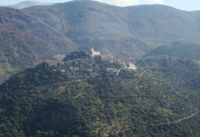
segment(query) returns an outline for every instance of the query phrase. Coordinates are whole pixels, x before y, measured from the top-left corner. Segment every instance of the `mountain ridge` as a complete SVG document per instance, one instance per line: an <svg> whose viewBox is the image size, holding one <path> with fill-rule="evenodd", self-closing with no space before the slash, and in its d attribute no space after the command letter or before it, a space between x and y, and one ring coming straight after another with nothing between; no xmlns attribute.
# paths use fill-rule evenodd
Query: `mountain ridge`
<svg viewBox="0 0 200 137"><path fill-rule="evenodd" d="M1 64L5 64L1 66L1 80L9 77L14 72L24 68L29 67L38 62L40 62L45 59L53 58L53 55L62 53L63 52L72 50L76 48L75 44L65 36L53 28L49 26L43 22L30 15L19 10L14 9L5 7L0 8L1 12L0 23L1 28L0 33L1 46L0 49L1 52L0 57ZM8 68L6 71L4 65Z"/></svg>
<svg viewBox="0 0 200 137"><path fill-rule="evenodd" d="M21 2L16 4L10 5L5 5L2 7L9 7L17 9L21 9L34 6L42 5L46 5L47 6L55 4L56 3L42 3L35 1L23 1Z"/></svg>
<svg viewBox="0 0 200 137"><path fill-rule="evenodd" d="M10 137L14 136L19 137L105 137L162 136L181 137L200 136L199 130L200 126L200 116L199 112L200 108L200 76L200 54L200 45L198 45L200 26L200 15L197 13L181 11L173 8L162 5L152 5L138 6L122 8L101 3L88 1L75 1L62 4L57 4L50 6L36 6L22 10L10 8L0 8L0 76L2 84L0 84L0 136ZM63 54L68 53L62 61L55 61L54 57L63 58ZM99 52L92 50L92 54L86 53L92 48ZM175 42L173 41L184 40L184 42ZM192 41L197 44L188 44ZM100 57L100 53L105 54Z"/></svg>
<svg viewBox="0 0 200 137"><path fill-rule="evenodd" d="M90 37L95 34L90 30L94 26L93 31L95 31L102 36L106 35L99 30L103 29L107 30L106 25L100 25L101 29L97 29L100 27L96 24L104 24L106 20L107 25L116 26L120 24L114 23L105 18L106 16L112 19L118 20L117 16L118 17L125 21L123 26L127 25L130 32L123 29L119 33L126 32L125 37L129 33L131 37L135 37L145 42L159 44L161 41L164 45L166 43L170 43L183 39L190 42L194 41L194 37L192 40L192 35L198 37L199 37L198 33L199 27L199 15L195 14L192 12L182 11L168 6L162 5L145 5L124 7L120 7L112 6L102 3L92 1L88 2L80 1L74 1L61 4L56 4L49 7L59 9L62 14L67 15L64 9L68 9L68 19L71 15L76 17L77 20L83 21L83 23L76 24L74 25L82 31L86 31L92 34ZM29 10L33 12L37 12L37 7L28 8L23 10ZM97 23L93 22L92 24L89 19L93 17L98 19ZM112 31L108 33L111 36L121 36ZM40 15L44 11L49 8L40 8ZM75 9L73 14L73 11L69 17L70 9ZM79 36L87 35L89 34L81 32ZM84 19L86 23L90 23L89 27L85 26ZM65 24L65 27L73 27L69 24ZM73 28L71 28L71 32L76 34L79 32L74 32ZM77 16L79 12L83 16ZM175 28L173 27L177 24L178 27ZM45 22L45 19L43 19L38 16L41 19ZM91 15L95 13L99 15ZM198 42L196 37L195 42ZM68 22L70 20L64 19ZM93 12L89 11L93 9ZM104 19L104 22L100 21ZM37 14L35 13L30 13L31 14ZM84 28L79 28L82 26ZM87 17L88 19L83 18Z"/></svg>
<svg viewBox="0 0 200 137"><path fill-rule="evenodd" d="M61 41L67 41L76 48L80 50L87 51L92 48L94 48L104 54L108 54L120 58L137 58L143 56L153 49L162 45L167 45L179 40L191 43L198 43L200 37L199 33L200 29L200 17L198 12L189 12L178 10L169 6L159 5L149 5L125 7L120 7L112 6L102 3L91 1L73 1L46 7L47 6L36 6L24 9L22 11L27 18L31 18L43 25L53 32L50 33L46 32L42 34L50 44L52 40L50 35L59 35ZM5 65L8 69L7 70L12 70L8 62L7 64L2 65L0 74L8 74L5 71ZM60 50L62 46L54 50L60 51L55 54L67 54L63 51ZM19 30L23 33L29 29L23 31L23 24L20 24ZM18 39L17 37L13 37L9 33L10 40L14 40ZM35 35L41 35L40 30L37 34L33 29L29 32L33 31ZM1 60L7 60L5 56L2 53ZM14 22L10 22L10 27L15 27L16 24L11 24ZM45 54L51 54L46 52L51 49L46 48ZM6 15L1 18L7 21ZM3 27L6 27L5 23ZM21 34L15 34L19 36ZM19 55L16 52L15 55ZM65 50L68 51L67 47Z"/></svg>

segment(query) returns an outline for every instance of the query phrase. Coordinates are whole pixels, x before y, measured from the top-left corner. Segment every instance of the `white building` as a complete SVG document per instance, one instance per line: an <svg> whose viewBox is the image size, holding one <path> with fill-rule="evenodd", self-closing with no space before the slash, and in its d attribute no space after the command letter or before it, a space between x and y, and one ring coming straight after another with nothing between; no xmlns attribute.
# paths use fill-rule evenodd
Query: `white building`
<svg viewBox="0 0 200 137"><path fill-rule="evenodd" d="M90 58L93 63L95 63L95 58L96 56L100 56L100 52L98 51L94 51L93 47L91 50Z"/></svg>
<svg viewBox="0 0 200 137"><path fill-rule="evenodd" d="M128 63L129 67L126 66L126 64L124 68L121 68L121 70L127 70L125 71L132 70L136 70L138 68L132 63Z"/></svg>
<svg viewBox="0 0 200 137"><path fill-rule="evenodd" d="M99 56L100 55L100 51L94 51L93 47L91 50L91 56Z"/></svg>
<svg viewBox="0 0 200 137"><path fill-rule="evenodd" d="M138 68L132 63L129 63L129 66L130 70L134 70Z"/></svg>
<svg viewBox="0 0 200 137"><path fill-rule="evenodd" d="M106 71L109 73L117 73L118 70L114 68L106 68Z"/></svg>

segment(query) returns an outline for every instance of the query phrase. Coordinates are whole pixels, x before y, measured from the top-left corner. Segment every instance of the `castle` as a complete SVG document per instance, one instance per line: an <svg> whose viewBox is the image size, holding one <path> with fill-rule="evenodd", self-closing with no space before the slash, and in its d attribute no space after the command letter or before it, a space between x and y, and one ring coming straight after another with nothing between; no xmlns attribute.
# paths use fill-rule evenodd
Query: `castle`
<svg viewBox="0 0 200 137"><path fill-rule="evenodd" d="M92 57L96 56L100 56L100 51L94 51L93 47L91 50L91 56L94 56Z"/></svg>

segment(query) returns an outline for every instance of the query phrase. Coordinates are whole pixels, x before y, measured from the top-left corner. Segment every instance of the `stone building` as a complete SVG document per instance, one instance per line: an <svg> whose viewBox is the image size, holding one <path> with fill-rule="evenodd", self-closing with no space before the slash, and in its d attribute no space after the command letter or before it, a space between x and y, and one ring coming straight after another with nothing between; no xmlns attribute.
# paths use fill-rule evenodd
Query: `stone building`
<svg viewBox="0 0 200 137"><path fill-rule="evenodd" d="M124 68L121 68L121 70L128 70L126 71L131 70L136 70L138 68L132 63L128 63L129 67L126 66L126 64Z"/></svg>
<svg viewBox="0 0 200 137"><path fill-rule="evenodd" d="M100 52L99 51L95 51L92 47L91 51L90 58L93 63L95 63L96 58L99 56L100 58Z"/></svg>
<svg viewBox="0 0 200 137"><path fill-rule="evenodd" d="M100 51L94 51L93 47L91 50L91 56L100 56Z"/></svg>

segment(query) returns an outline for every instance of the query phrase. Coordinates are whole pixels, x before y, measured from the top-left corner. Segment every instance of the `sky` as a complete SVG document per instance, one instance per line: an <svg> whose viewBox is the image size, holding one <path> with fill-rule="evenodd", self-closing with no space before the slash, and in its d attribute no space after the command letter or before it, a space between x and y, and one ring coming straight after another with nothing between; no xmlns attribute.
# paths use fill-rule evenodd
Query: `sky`
<svg viewBox="0 0 200 137"><path fill-rule="evenodd" d="M134 5L149 4L162 4L166 5L179 9L189 11L200 10L200 0L94 0L97 1L105 3L112 5L121 6L130 6ZM0 0L0 5L10 5L18 3L24 1L28 1L26 0ZM36 1L44 3L63 3L68 1L70 0L34 0L32 1Z"/></svg>

